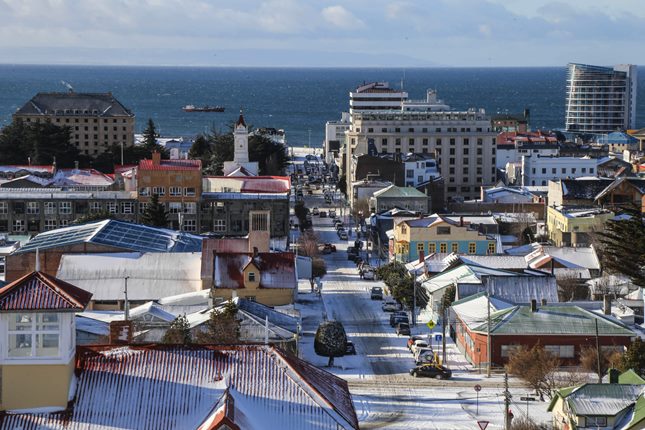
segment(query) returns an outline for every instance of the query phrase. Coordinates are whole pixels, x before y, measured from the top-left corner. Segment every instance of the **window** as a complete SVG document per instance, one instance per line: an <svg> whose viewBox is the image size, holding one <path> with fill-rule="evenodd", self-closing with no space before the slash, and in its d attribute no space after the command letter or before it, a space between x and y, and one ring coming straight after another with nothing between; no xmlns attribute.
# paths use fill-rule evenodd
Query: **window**
<svg viewBox="0 0 645 430"><path fill-rule="evenodd" d="M476 252L476 243L474 242L470 242L468 246L468 253L471 254L475 254Z"/></svg>
<svg viewBox="0 0 645 430"><path fill-rule="evenodd" d="M459 252L459 244L454 242L451 245L451 250L454 254L455 253Z"/></svg>
<svg viewBox="0 0 645 430"><path fill-rule="evenodd" d="M440 243L440 252L443 253L447 253L447 243Z"/></svg>
<svg viewBox="0 0 645 430"><path fill-rule="evenodd" d="M118 213L118 209L117 202L112 201L108 201L110 202L107 202L107 209L108 213L112 214L116 214Z"/></svg>
<svg viewBox="0 0 645 430"><path fill-rule="evenodd" d="M39 313L31 314L21 313L11 315L10 316L8 336L9 341L8 354L9 358L36 357L56 357L60 356L59 346L60 342L60 326L58 313Z"/></svg>
<svg viewBox="0 0 645 430"><path fill-rule="evenodd" d="M52 230L57 228L57 222L56 220L48 219L44 221L44 228L47 232L47 230Z"/></svg>
<svg viewBox="0 0 645 430"><path fill-rule="evenodd" d="M607 425L607 417L605 416L586 416L585 419L585 427L595 428L599 428L606 427Z"/></svg>
<svg viewBox="0 0 645 430"><path fill-rule="evenodd" d="M0 202L0 214L7 214L8 212L8 206L7 202Z"/></svg>
<svg viewBox="0 0 645 430"><path fill-rule="evenodd" d="M469 148L463 148L463 155L468 155L469 153ZM465 138L464 140L466 140ZM466 143L465 141L464 143Z"/></svg>
<svg viewBox="0 0 645 430"><path fill-rule="evenodd" d="M64 201L59 203L59 214L67 215L72 213L72 207L71 202L67 201Z"/></svg>
<svg viewBox="0 0 645 430"><path fill-rule="evenodd" d="M182 190L181 192L181 187L169 187L169 195L172 196L181 196Z"/></svg>
<svg viewBox="0 0 645 430"><path fill-rule="evenodd" d="M401 145L401 140L400 138L396 138L395 141L395 145Z"/></svg>
<svg viewBox="0 0 645 430"><path fill-rule="evenodd" d="M143 197L150 196L150 187L143 187L139 189L139 195Z"/></svg>
<svg viewBox="0 0 645 430"><path fill-rule="evenodd" d="M248 275L248 281L251 282L256 282L256 279L255 272L249 272Z"/></svg>
<svg viewBox="0 0 645 430"><path fill-rule="evenodd" d="M434 243L428 243L428 252L429 254L437 252L436 251L436 244Z"/></svg>
<svg viewBox="0 0 645 430"><path fill-rule="evenodd" d="M61 219L60 222L59 226L62 227L60 228L67 227L69 224L69 220L67 219Z"/></svg>
<svg viewBox="0 0 645 430"><path fill-rule="evenodd" d="M152 193L153 195L164 196L165 194L165 187L152 187Z"/></svg>
<svg viewBox="0 0 645 430"><path fill-rule="evenodd" d="M89 210L92 212L100 212L101 210L101 203L99 202L93 201L89 203Z"/></svg>
<svg viewBox="0 0 645 430"><path fill-rule="evenodd" d="M566 168L561 168L561 172L562 174L566 174Z"/></svg>
<svg viewBox="0 0 645 430"><path fill-rule="evenodd" d="M126 214L133 214L134 212L134 203L132 202L121 202L121 213Z"/></svg>
<svg viewBox="0 0 645 430"><path fill-rule="evenodd" d="M226 221L221 219L218 219L214 220L213 230L216 232L225 232L226 230Z"/></svg>
<svg viewBox="0 0 645 430"><path fill-rule="evenodd" d="M147 203L139 203L139 213L142 214L144 213L149 204Z"/></svg>
<svg viewBox="0 0 645 430"><path fill-rule="evenodd" d="M30 214L35 215L40 213L40 209L39 204L38 202L28 202L27 205L27 214Z"/></svg>
<svg viewBox="0 0 645 430"><path fill-rule="evenodd" d="M449 235L451 234L451 230L450 227L444 226L438 226L437 229L437 234L440 235Z"/></svg>
<svg viewBox="0 0 645 430"><path fill-rule="evenodd" d="M420 242L419 244L418 242L416 246L417 250L417 256L426 251L425 250L424 243Z"/></svg>
<svg viewBox="0 0 645 430"><path fill-rule="evenodd" d="M520 345L502 345L501 348L501 356L504 357L510 357L510 356L515 350L520 348Z"/></svg>
<svg viewBox="0 0 645 430"><path fill-rule="evenodd" d="M406 177L409 178L413 178L414 176L414 170L406 170Z"/></svg>
<svg viewBox="0 0 645 430"><path fill-rule="evenodd" d="M24 202L13 202L13 213L16 214L24 214L25 212L25 206Z"/></svg>
<svg viewBox="0 0 645 430"><path fill-rule="evenodd" d="M451 155L455 155L455 148L450 148L449 150L449 154Z"/></svg>
<svg viewBox="0 0 645 430"><path fill-rule="evenodd" d="M495 254L496 250L496 244L493 242L489 242L488 245L488 253L491 254Z"/></svg>
<svg viewBox="0 0 645 430"><path fill-rule="evenodd" d="M556 168L552 168L552 174L554 174L555 176L557 169Z"/></svg>
<svg viewBox="0 0 645 430"><path fill-rule="evenodd" d="M563 358L575 358L575 349L573 345L545 345L544 350L552 354L556 357Z"/></svg>
<svg viewBox="0 0 645 430"><path fill-rule="evenodd" d="M187 196L195 196L195 194L196 192L194 187L184 187L184 195Z"/></svg>
<svg viewBox="0 0 645 430"><path fill-rule="evenodd" d="M51 215L56 214L57 207L56 206L56 202L45 202L44 205L44 213L47 215Z"/></svg>
<svg viewBox="0 0 645 430"><path fill-rule="evenodd" d="M586 173L586 169L584 166L582 169L581 167L581 172L584 173Z"/></svg>
<svg viewBox="0 0 645 430"><path fill-rule="evenodd" d="M407 232L407 227L404 225L402 225L401 230L402 234L406 234Z"/></svg>
<svg viewBox="0 0 645 430"><path fill-rule="evenodd" d="M594 174L594 168L591 168L590 166L589 171L590 174Z"/></svg>
<svg viewBox="0 0 645 430"><path fill-rule="evenodd" d="M196 231L196 220L192 219L187 219L183 221L183 230L185 231L192 232Z"/></svg>
<svg viewBox="0 0 645 430"><path fill-rule="evenodd" d="M179 202L170 202L169 205L169 213L174 214L180 213L181 212L182 204Z"/></svg>
<svg viewBox="0 0 645 430"><path fill-rule="evenodd" d="M196 212L196 203L192 202L188 203L184 203L184 205L183 212L187 214L195 214Z"/></svg>
<svg viewBox="0 0 645 430"><path fill-rule="evenodd" d="M12 231L16 233L24 232L25 230L25 221L20 219L15 219L14 218L13 223Z"/></svg>

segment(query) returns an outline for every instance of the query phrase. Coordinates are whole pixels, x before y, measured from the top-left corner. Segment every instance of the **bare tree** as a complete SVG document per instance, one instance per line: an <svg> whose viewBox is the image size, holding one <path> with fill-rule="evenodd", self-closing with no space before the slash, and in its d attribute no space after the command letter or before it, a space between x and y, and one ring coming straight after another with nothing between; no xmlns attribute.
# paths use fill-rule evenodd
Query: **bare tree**
<svg viewBox="0 0 645 430"><path fill-rule="evenodd" d="M557 385L557 379L555 374L560 364L559 359L547 351L540 345L536 345L529 349L527 346L521 346L513 351L510 356L506 366L508 373L521 379L534 389L537 395L543 400L545 394L550 398L551 392Z"/></svg>
<svg viewBox="0 0 645 430"><path fill-rule="evenodd" d="M298 239L298 244L299 252L303 255L314 258L319 255L319 240L318 236L314 233L310 231L305 231Z"/></svg>
<svg viewBox="0 0 645 430"><path fill-rule="evenodd" d="M366 197L353 203L352 208L352 215L355 219L359 219L361 216L364 217L368 216L370 214L369 201Z"/></svg>
<svg viewBox="0 0 645 430"><path fill-rule="evenodd" d="M566 302L578 300L586 300L589 296L589 290L588 286L573 274L567 274L557 279L558 295L561 302Z"/></svg>
<svg viewBox="0 0 645 430"><path fill-rule="evenodd" d="M582 347L580 354L580 363L582 368L587 371L590 372L598 373L598 361L597 348L590 346ZM619 368L621 364L622 354L616 351L602 351L601 348L600 363L600 373L599 377L601 377L607 373L610 368Z"/></svg>

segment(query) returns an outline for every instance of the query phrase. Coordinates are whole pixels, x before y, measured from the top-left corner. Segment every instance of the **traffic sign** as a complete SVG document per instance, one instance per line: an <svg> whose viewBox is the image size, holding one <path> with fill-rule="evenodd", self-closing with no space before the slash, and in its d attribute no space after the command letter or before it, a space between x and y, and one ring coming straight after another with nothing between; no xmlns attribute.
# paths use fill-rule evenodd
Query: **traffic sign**
<svg viewBox="0 0 645 430"><path fill-rule="evenodd" d="M428 328L432 330L436 325L434 321L431 320L426 324Z"/></svg>
<svg viewBox="0 0 645 430"><path fill-rule="evenodd" d="M481 385L478 384L474 386L475 391L477 392L481 391L482 388Z"/></svg>
<svg viewBox="0 0 645 430"><path fill-rule="evenodd" d="M487 427L489 423L489 421L477 421L477 423L479 427L481 430L485 430Z"/></svg>
<svg viewBox="0 0 645 430"><path fill-rule="evenodd" d="M525 402L532 401L536 401L536 398L534 397L520 397L520 401L527 401Z"/></svg>

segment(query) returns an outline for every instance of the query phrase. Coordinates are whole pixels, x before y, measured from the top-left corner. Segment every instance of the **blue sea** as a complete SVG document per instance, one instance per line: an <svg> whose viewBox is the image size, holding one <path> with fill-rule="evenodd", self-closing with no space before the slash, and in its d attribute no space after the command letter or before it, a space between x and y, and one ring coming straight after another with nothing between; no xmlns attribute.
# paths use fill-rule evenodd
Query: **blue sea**
<svg viewBox="0 0 645 430"><path fill-rule="evenodd" d="M566 68L431 68L403 69L346 68L215 68L0 65L0 127L11 122L11 114L38 92L67 91L61 80L71 84L77 92L111 92L137 116L137 133L144 128L149 117L155 121L162 135L191 137L210 130L226 131L242 108L248 123L256 127L272 127L285 129L289 144L319 146L324 138L325 121L340 119L340 112L348 110L348 92L363 82L388 81L393 87L403 85L413 99L423 99L427 88L437 89L440 98L455 109L485 108L488 113L520 113L526 108L530 109L532 128L563 128L566 78ZM640 68L639 79L637 125L645 128L645 70ZM226 106L225 113L185 113L180 109L186 104Z"/></svg>

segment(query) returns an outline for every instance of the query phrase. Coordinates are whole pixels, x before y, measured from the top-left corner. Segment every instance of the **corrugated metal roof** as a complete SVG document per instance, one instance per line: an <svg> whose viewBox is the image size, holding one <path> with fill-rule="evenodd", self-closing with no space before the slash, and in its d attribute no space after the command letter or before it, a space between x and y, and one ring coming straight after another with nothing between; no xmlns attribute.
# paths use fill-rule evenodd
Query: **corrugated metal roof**
<svg viewBox="0 0 645 430"><path fill-rule="evenodd" d="M228 388L235 401L235 421L248 425L251 421L254 429L358 429L358 422L346 381L294 357L290 356L270 346L244 345L245 346L177 348L160 346L152 347L79 347L78 358L79 374L75 399L71 408L63 413L9 414L0 417L0 429L15 429L32 430L46 428L51 430L102 429L195 429L209 417Z"/></svg>
<svg viewBox="0 0 645 430"><path fill-rule="evenodd" d="M139 169L142 170L174 171L195 170L201 170L201 160L176 159L170 160L162 159L158 165L154 164L152 159L144 159L139 161Z"/></svg>
<svg viewBox="0 0 645 430"><path fill-rule="evenodd" d="M36 311L47 310L70 311L82 311L88 304L92 295L91 293L54 277L41 272L31 272L0 289L0 311L20 311L25 310Z"/></svg>
<svg viewBox="0 0 645 430"><path fill-rule="evenodd" d="M286 288L297 289L297 283L295 269L295 255L291 252L261 252L254 257L252 253L216 253L214 257L213 270L213 284L215 288L244 288L243 269L249 264L253 263L259 270L259 288Z"/></svg>
<svg viewBox="0 0 645 430"><path fill-rule="evenodd" d="M98 254L65 254L61 257L57 277L93 293L93 300L100 301L123 300L124 278L128 276L128 299L138 301L149 301L180 294L198 291L202 288L200 275L201 265L201 253L158 253L120 253Z"/></svg>
<svg viewBox="0 0 645 430"><path fill-rule="evenodd" d="M558 302L557 286L555 277L551 276L517 276L513 277L503 276L487 276L482 277L481 284L474 284L458 283L458 297L463 298L481 292L488 291L491 295L515 304L530 303L532 299L536 299L540 303L543 298L549 303Z"/></svg>
<svg viewBox="0 0 645 430"><path fill-rule="evenodd" d="M273 194L277 193L280 194L290 192L291 182L289 177L277 176L256 176L242 177L220 176L218 177L204 177L203 182L204 192L214 192L212 193L226 192L227 189L235 192L248 193L256 193L261 194L266 193Z"/></svg>
<svg viewBox="0 0 645 430"><path fill-rule="evenodd" d="M608 384L585 384L572 392L565 398L575 415L608 416L614 416L620 412L634 404L645 387L641 385Z"/></svg>

